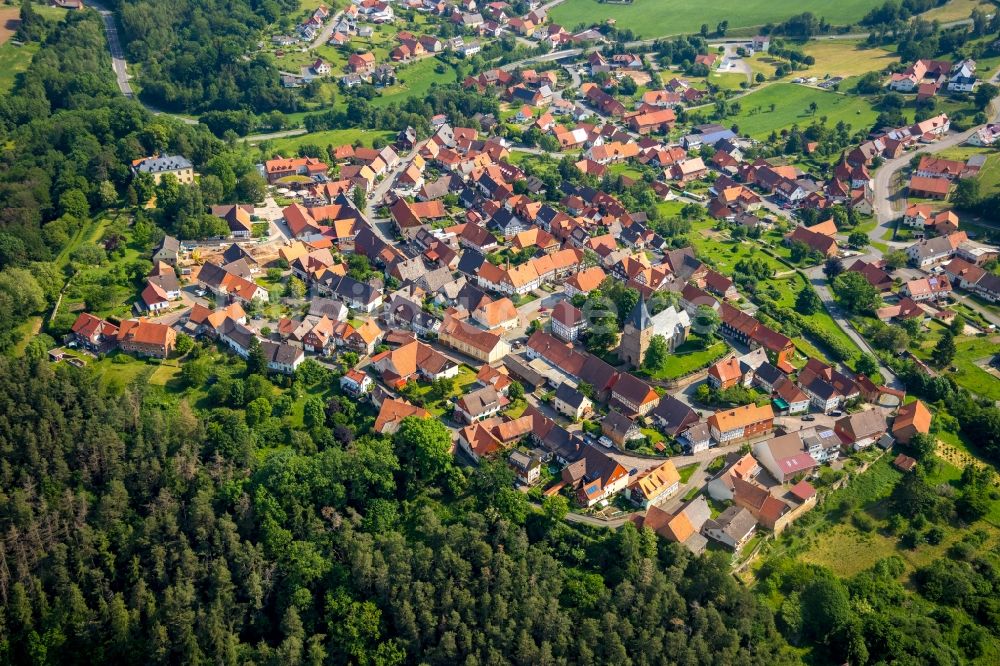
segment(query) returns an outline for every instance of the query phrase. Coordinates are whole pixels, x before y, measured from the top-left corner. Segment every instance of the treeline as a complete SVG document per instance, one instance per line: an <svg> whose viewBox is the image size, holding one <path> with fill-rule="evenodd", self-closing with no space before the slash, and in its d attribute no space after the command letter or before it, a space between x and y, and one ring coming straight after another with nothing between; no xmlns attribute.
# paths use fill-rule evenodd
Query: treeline
<svg viewBox="0 0 1000 666"><path fill-rule="evenodd" d="M996 13L990 15L977 8L971 14L972 23L943 28L936 22L931 22L918 18L910 20L898 20L870 25L871 31L865 43L873 46L895 44L902 63L909 63L919 59L927 59L950 55L962 58L980 58L988 56L995 52L990 42L975 42L977 38L998 33L1000 21Z"/></svg>
<svg viewBox="0 0 1000 666"><path fill-rule="evenodd" d="M948 0L904 0L900 2L889 0L882 5L869 11L864 18L860 21L860 25L871 27L882 24L889 24L899 21L905 21L916 15L946 4Z"/></svg>
<svg viewBox="0 0 1000 666"><path fill-rule="evenodd" d="M300 99L296 92L282 88L277 67L263 54L248 54L261 38L263 27L279 19L283 13L297 9L299 0L270 0L263 2L244 0L174 0L168 3L149 0L115 0L114 7L121 22L127 58L140 64L141 98L165 110L199 113L212 110L248 110L259 114L275 110L290 112L300 111Z"/></svg>
<svg viewBox="0 0 1000 666"><path fill-rule="evenodd" d="M698 558L629 524L617 531L584 532L564 524L565 499L547 500L543 512L531 512L504 464L488 464L471 473L454 466L449 432L437 420L407 420L392 438L370 434L371 418L353 401L302 396L332 384L327 372L312 364L279 392L252 359L185 373L183 380L212 394L203 414L138 380L120 395L109 394L86 369L50 365L38 357L0 363L0 535L0 663L355 663L360 664L563 663L798 664L774 626L773 614L730 576L728 558L715 555ZM298 425L290 418L294 396L306 402Z"/></svg>

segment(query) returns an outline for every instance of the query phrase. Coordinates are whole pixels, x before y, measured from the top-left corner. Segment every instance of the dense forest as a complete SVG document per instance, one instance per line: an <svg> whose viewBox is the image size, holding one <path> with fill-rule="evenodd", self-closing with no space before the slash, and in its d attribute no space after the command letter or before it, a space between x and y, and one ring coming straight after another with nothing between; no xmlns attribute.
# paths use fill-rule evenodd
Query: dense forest
<svg viewBox="0 0 1000 666"><path fill-rule="evenodd" d="M0 361L0 660L9 663L500 663L542 664L581 663L782 664L797 661L778 634L771 613L730 576L727 557L694 558L643 530L581 532L560 521L566 506L552 501L543 512L529 512L522 495L510 489L510 472L503 466L486 466L471 474L452 465L449 433L440 422L408 420L392 439L366 433L370 419L353 413L335 438L332 428L354 404L334 398L324 411L308 408L304 426L295 429L280 419L275 386L237 360L228 384L240 383L213 397L223 404L200 412L147 386L143 378L113 395L86 370L50 365L42 357ZM330 380L311 367L294 382Z"/></svg>
<svg viewBox="0 0 1000 666"><path fill-rule="evenodd" d="M173 0L166 2L151 0L114 0L113 5L123 27L127 58L141 65L141 96L145 101L168 110L194 112L198 113L213 110L245 110L261 113L273 110L292 112L299 110L299 96L281 86L277 68L263 55L248 56L247 49L257 43L265 26L277 20L282 13L297 9L298 0Z"/></svg>

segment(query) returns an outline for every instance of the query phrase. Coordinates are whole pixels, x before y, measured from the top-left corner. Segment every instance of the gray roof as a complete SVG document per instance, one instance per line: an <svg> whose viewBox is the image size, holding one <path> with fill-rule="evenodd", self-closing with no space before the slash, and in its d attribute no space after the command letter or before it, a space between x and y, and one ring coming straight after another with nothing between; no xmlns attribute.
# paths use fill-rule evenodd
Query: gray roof
<svg viewBox="0 0 1000 666"><path fill-rule="evenodd" d="M567 382L563 382L557 389L555 396L557 399L568 404L575 409L579 409L586 399L587 400L586 396L579 391L573 386Z"/></svg>
<svg viewBox="0 0 1000 666"><path fill-rule="evenodd" d="M612 432L623 437L627 435L630 430L634 427L633 421L616 410L612 409L602 421L602 427L605 426Z"/></svg>
<svg viewBox="0 0 1000 666"><path fill-rule="evenodd" d="M166 156L152 157L148 158L142 161L136 166L136 170L140 173L160 173L174 171L193 167L192 163L184 157L175 155L164 155Z"/></svg>
<svg viewBox="0 0 1000 666"><path fill-rule="evenodd" d="M458 403L464 411L473 417L476 417L499 405L499 396L493 386L490 385L459 397Z"/></svg>
<svg viewBox="0 0 1000 666"><path fill-rule="evenodd" d="M714 520L707 520L703 525L703 529L718 529L738 543L744 538L756 527L757 521L747 509L736 506L730 506L725 510Z"/></svg>
<svg viewBox="0 0 1000 666"><path fill-rule="evenodd" d="M180 244L177 238L167 235L165 235L161 241L157 249L159 251L173 252L176 253L180 251Z"/></svg>
<svg viewBox="0 0 1000 666"><path fill-rule="evenodd" d="M652 325L652 319L650 315L644 299L640 297L628 317L625 323L626 325L631 324L637 330L644 330Z"/></svg>
<svg viewBox="0 0 1000 666"><path fill-rule="evenodd" d="M264 341L260 343L265 356L270 363L290 366L304 353L301 348L285 343L275 343L268 341Z"/></svg>
<svg viewBox="0 0 1000 666"><path fill-rule="evenodd" d="M695 531L699 532L706 521L711 518L711 510L704 495L700 495L683 508L680 513L685 514Z"/></svg>

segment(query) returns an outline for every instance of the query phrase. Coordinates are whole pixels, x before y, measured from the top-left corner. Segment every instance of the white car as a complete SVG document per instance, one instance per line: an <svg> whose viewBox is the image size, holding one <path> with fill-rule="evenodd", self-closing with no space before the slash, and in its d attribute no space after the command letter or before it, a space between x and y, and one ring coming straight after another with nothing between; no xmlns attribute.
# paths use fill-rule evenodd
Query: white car
<svg viewBox="0 0 1000 666"><path fill-rule="evenodd" d="M613 443L607 435L602 435L598 440L600 444L607 448L613 448Z"/></svg>

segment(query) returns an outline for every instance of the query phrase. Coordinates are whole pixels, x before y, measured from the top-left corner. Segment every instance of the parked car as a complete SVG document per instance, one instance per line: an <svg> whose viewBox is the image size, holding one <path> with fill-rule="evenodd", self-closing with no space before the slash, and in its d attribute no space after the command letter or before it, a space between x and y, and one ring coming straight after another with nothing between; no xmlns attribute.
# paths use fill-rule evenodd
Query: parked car
<svg viewBox="0 0 1000 666"><path fill-rule="evenodd" d="M803 421L813 421L815 420L815 416L811 415L805 415L801 417L802 422Z"/></svg>
<svg viewBox="0 0 1000 666"><path fill-rule="evenodd" d="M607 435L602 435L599 439L599 443L607 448L613 448L613 443Z"/></svg>
<svg viewBox="0 0 1000 666"><path fill-rule="evenodd" d="M835 410L830 412L830 415L834 417L839 417L843 415L843 411L839 410Z"/></svg>

